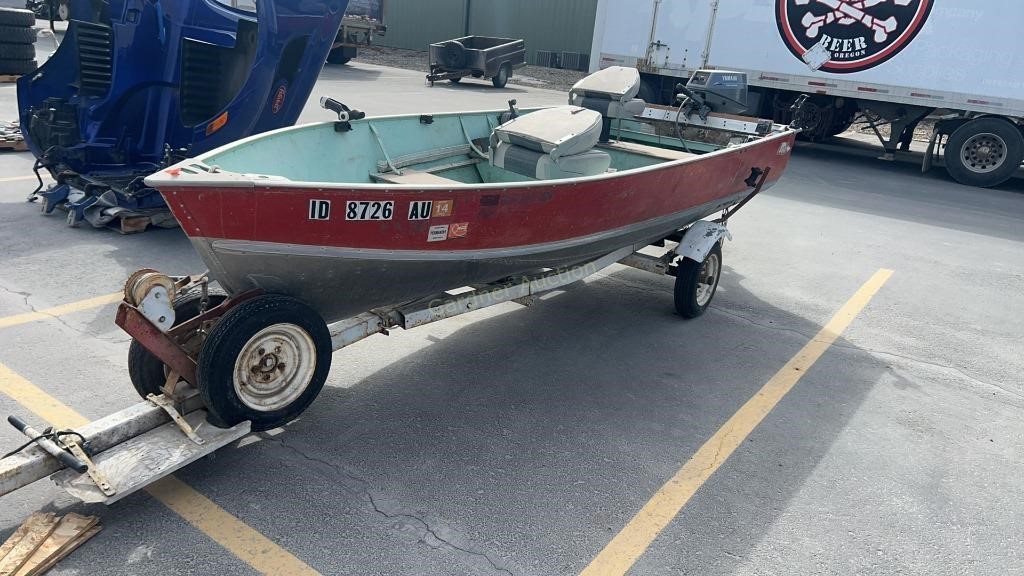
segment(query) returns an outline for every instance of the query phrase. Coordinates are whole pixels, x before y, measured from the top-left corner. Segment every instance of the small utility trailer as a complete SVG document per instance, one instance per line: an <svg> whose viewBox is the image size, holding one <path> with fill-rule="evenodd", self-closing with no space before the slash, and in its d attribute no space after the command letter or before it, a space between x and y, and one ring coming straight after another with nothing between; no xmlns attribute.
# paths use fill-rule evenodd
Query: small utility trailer
<svg viewBox="0 0 1024 576"><path fill-rule="evenodd" d="M490 79L495 87L502 88L506 85L514 70L525 66L525 40L482 36L468 36L429 45L430 74L426 77L432 86L435 81L448 80L453 83L457 83L466 76Z"/></svg>

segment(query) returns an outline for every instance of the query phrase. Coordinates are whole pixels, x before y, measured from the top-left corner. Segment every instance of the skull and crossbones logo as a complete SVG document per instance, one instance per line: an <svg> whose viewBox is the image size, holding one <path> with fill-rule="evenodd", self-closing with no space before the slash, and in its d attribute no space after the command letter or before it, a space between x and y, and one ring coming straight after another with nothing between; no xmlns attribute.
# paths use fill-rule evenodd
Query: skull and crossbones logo
<svg viewBox="0 0 1024 576"><path fill-rule="evenodd" d="M792 53L816 70L839 73L850 73L876 66L897 54L913 40L927 21L934 0L776 0L777 21L784 41Z"/></svg>
<svg viewBox="0 0 1024 576"><path fill-rule="evenodd" d="M806 13L803 18L802 23L809 38L816 38L823 26L834 22L843 25L862 24L874 32L874 41L880 43L885 42L891 34L897 30L899 23L895 16L882 20L871 15L869 9L877 5L891 2L899 6L908 6L913 0L813 0L830 8L831 11L821 16L817 16L810 12ZM795 0L796 5L809 5L812 0Z"/></svg>

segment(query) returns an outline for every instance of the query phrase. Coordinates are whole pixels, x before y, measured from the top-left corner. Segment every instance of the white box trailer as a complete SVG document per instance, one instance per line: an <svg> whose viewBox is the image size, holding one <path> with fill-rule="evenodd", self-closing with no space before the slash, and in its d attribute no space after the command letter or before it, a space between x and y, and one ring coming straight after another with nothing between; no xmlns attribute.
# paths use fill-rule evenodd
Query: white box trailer
<svg viewBox="0 0 1024 576"><path fill-rule="evenodd" d="M1024 62L1024 2L1013 0L960 1L952 0L599 0L592 61L593 70L614 65L637 66L645 79L641 98L667 104L675 98L675 84L688 78L698 68L717 68L746 72L750 86L749 112L787 122L790 105L799 94L810 94L810 123L802 138L817 141L841 133L858 117L874 125L887 154L908 149L918 122L931 115L940 115L925 162L927 167L940 151L949 171L960 183L994 187L1010 178L1024 159ZM890 136L884 138L876 126L881 123L891 124Z"/></svg>

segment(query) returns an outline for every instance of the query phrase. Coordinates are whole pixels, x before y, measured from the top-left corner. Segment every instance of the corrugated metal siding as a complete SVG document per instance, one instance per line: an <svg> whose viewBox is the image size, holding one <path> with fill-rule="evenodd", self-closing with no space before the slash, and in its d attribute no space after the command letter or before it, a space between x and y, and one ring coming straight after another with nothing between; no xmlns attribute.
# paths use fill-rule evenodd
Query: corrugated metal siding
<svg viewBox="0 0 1024 576"><path fill-rule="evenodd" d="M384 22L388 28L385 36L375 37L374 42L379 45L419 50L426 50L430 43L441 41L462 36L465 30L465 0L387 0L384 7Z"/></svg>
<svg viewBox="0 0 1024 576"><path fill-rule="evenodd" d="M381 45L423 50L431 43L461 36L465 33L466 2L470 2L470 34L523 38L526 42L528 63L535 63L537 51L590 53L598 0L389 0L385 6L385 22L388 27L387 35L377 41Z"/></svg>
<svg viewBox="0 0 1024 576"><path fill-rule="evenodd" d="M573 52L587 54L591 51L597 5L597 0L472 0L470 17L471 23L471 33L480 35L524 38L527 50L527 63L536 63L536 51Z"/></svg>

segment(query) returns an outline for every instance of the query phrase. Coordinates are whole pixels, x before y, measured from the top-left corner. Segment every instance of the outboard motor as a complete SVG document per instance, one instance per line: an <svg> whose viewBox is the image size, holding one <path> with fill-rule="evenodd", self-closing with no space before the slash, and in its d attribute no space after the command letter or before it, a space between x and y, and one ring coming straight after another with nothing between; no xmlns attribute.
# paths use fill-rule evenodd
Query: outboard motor
<svg viewBox="0 0 1024 576"><path fill-rule="evenodd" d="M700 70L695 72L686 85L685 95L692 98L696 95L699 104L706 105L712 112L741 115L748 111L747 94L747 73L721 70Z"/></svg>

